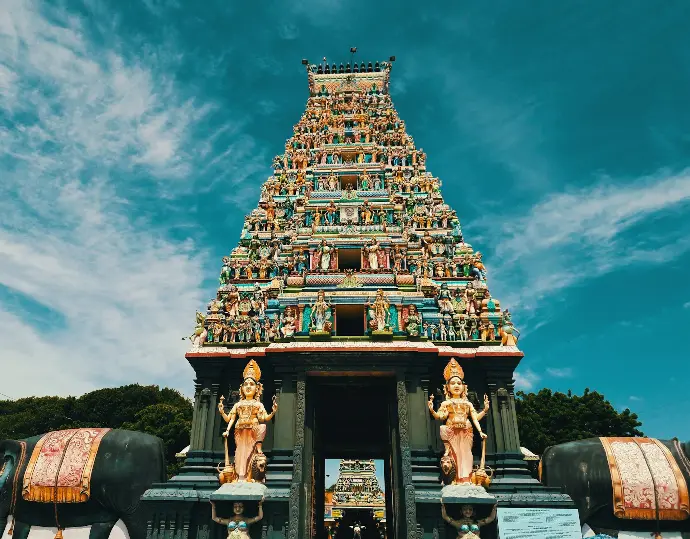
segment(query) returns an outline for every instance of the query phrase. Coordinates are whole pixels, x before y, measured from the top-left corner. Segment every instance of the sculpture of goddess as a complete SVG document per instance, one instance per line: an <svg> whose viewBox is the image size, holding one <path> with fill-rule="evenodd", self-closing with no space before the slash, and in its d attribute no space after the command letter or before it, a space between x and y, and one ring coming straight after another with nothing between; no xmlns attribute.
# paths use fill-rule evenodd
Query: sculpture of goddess
<svg viewBox="0 0 690 539"><path fill-rule="evenodd" d="M223 266L219 278L219 282L221 286L228 284L232 278L232 274L230 261L230 257L222 257Z"/></svg>
<svg viewBox="0 0 690 539"><path fill-rule="evenodd" d="M446 382L444 386L445 399L441 404L438 411L434 410L433 395L429 397L428 406L433 418L447 422L440 427L440 433L445 449L442 461L449 458L453 461L455 469L455 476L452 480L453 484L470 483L473 466L472 446L473 440L473 424L483 440L487 435L482 431L479 421L487 414L489 407L488 395L484 395L484 409L477 414L472 404L467 398L467 387L464 381L464 373L462 368L458 363L455 358L451 358L444 370L444 378Z"/></svg>
<svg viewBox="0 0 690 539"><path fill-rule="evenodd" d="M416 305L410 305L405 328L409 336L418 337L420 334L420 328L422 323L422 319L421 315L418 311Z"/></svg>
<svg viewBox="0 0 690 539"><path fill-rule="evenodd" d="M289 305L285 310L281 322L280 332L284 338L288 338L293 336L296 330L296 320L293 314L293 308Z"/></svg>
<svg viewBox="0 0 690 539"><path fill-rule="evenodd" d="M437 297L437 301L441 314L454 314L454 310L452 302L450 291L446 282L442 283L442 284Z"/></svg>
<svg viewBox="0 0 690 539"><path fill-rule="evenodd" d="M263 519L262 499L258 505L258 513L256 517L251 518L247 518L243 516L244 506L242 502L235 502L233 505L233 517L229 518L221 518L217 516L215 503L211 500L212 510L212 520L227 527L228 532L227 539L251 539L248 530L249 526Z"/></svg>
<svg viewBox="0 0 690 539"><path fill-rule="evenodd" d="M325 300L325 291L319 290L315 303L311 305L310 323L310 330L318 332L331 332L331 323L332 313L330 305Z"/></svg>
<svg viewBox="0 0 690 539"><path fill-rule="evenodd" d="M372 238L369 245L365 246L365 250L367 257L368 264L370 269L375 270L379 269L378 250L379 252L380 247L376 239L377 238Z"/></svg>
<svg viewBox="0 0 690 539"><path fill-rule="evenodd" d="M326 208L326 220L329 225L335 225L338 213L338 209L335 204L335 203L332 199L329 204Z"/></svg>
<svg viewBox="0 0 690 539"><path fill-rule="evenodd" d="M474 509L472 505L467 504L461 505L462 519L455 520L448 516L445 505L442 501L442 516L445 521L458 530L457 539L471 539L475 537L479 537L480 528L485 525L493 522L496 516L496 506L494 506L490 514L486 518L477 520L474 517Z"/></svg>
<svg viewBox="0 0 690 539"><path fill-rule="evenodd" d="M263 386L260 382L261 372L257 363L252 359L243 370L243 382L240 388L240 401L233 406L229 414L224 413L224 400L222 396L217 408L227 423L227 427L223 434L225 439L226 469L230 466L227 444L227 438L234 424L235 427L235 445L234 466L237 481L256 481L256 478L252 478L251 460L257 455L263 455L262 445L266 432L266 423L273 418L278 409L277 398L273 396L272 412L268 414L260 400L263 390Z"/></svg>
<svg viewBox="0 0 690 539"><path fill-rule="evenodd" d="M240 296L237 286L232 285L226 297L225 302L225 309L226 315L233 318L238 315L238 311Z"/></svg>
<svg viewBox="0 0 690 539"><path fill-rule="evenodd" d="M331 263L332 251L331 247L327 245L325 238L321 243L318 250L319 254L319 264L318 269L323 270L329 270Z"/></svg>
<svg viewBox="0 0 690 539"><path fill-rule="evenodd" d="M378 289L374 303L369 306L369 314L374 324L373 327L374 331L385 331L390 329L389 326L390 312L389 310L390 304L386 299L383 290Z"/></svg>

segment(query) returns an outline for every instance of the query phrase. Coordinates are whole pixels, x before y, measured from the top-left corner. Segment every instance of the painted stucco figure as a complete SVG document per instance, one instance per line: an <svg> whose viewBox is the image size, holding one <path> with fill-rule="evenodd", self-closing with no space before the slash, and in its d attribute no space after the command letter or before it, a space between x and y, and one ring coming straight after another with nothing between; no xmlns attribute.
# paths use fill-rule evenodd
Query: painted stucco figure
<svg viewBox="0 0 690 539"><path fill-rule="evenodd" d="M243 370L243 382L240 388L240 400L232 408L229 414L225 412L223 396L217 408L227 423L227 427L223 434L225 441L225 465L227 470L232 468L228 452L227 438L234 425L235 433L234 477L225 477L231 481L257 481L253 460L264 460L262 448L262 444L266 434L266 423L273 418L278 409L277 397L273 396L272 410L269 414L260 400L263 392L263 386L260 382L261 372L257 363L252 359Z"/></svg>
<svg viewBox="0 0 690 539"><path fill-rule="evenodd" d="M446 382L444 386L445 399L439 407L438 412L434 408L434 396L430 396L428 403L429 410L434 418L446 422L439 428L445 451L441 461L450 459L454 465L455 471L452 483L457 484L468 483L472 481L473 462L472 447L475 428L482 439L487 438L479 423L488 411L489 407L488 396L484 395L484 409L478 413L467 397L468 388L464 381L464 373L462 368L453 357L444 370L444 378Z"/></svg>

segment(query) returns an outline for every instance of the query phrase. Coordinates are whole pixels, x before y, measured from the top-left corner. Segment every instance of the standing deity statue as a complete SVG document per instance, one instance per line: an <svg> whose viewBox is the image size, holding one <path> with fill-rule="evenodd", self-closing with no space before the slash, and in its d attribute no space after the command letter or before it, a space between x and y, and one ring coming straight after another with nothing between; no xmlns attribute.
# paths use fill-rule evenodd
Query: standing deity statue
<svg viewBox="0 0 690 539"><path fill-rule="evenodd" d="M310 323L310 331L319 332L326 332L330 333L332 325L331 319L332 317L332 311L330 306L325 299L325 291L319 290L316 301L311 306Z"/></svg>
<svg viewBox="0 0 690 539"><path fill-rule="evenodd" d="M226 479L233 481L247 481L251 482L262 481L264 477L257 477L261 472L261 467L265 473L265 457L262 450L262 444L266 434L266 423L273 418L278 409L277 397L273 396L272 412L268 414L260 399L263 392L263 386L260 382L261 372L257 363L252 359L243 370L243 382L240 388L240 400L232 408L229 414L225 413L224 400L222 396L218 405L218 409L223 418L227 423L227 427L223 434L225 441L225 469L221 474L230 473L231 477ZM235 427L235 440L234 473L225 471L232 469L228 452L227 438L233 426Z"/></svg>
<svg viewBox="0 0 690 539"><path fill-rule="evenodd" d="M374 331L385 331L390 330L389 324L390 316L390 304L385 297L383 289L378 289L375 300L369 307L368 311L371 320L370 323Z"/></svg>
<svg viewBox="0 0 690 539"><path fill-rule="evenodd" d="M473 463L472 447L473 441L473 425L484 441L487 435L482 431L479 421L487 414L489 407L488 395L484 395L484 408L481 412L477 413L473 405L467 398L467 386L464 382L464 373L462 368L458 363L455 358L451 358L444 370L444 378L446 382L444 386L445 399L441 404L438 411L434 410L434 395L429 396L428 406L433 418L447 422L439 428L445 451L440 463L445 474L454 476L447 478L454 484L470 483L472 479ZM454 474L448 473L454 468Z"/></svg>
<svg viewBox="0 0 690 539"><path fill-rule="evenodd" d="M317 250L314 254L315 262L315 269L322 270L324 271L330 269L333 253L333 248L327 244L325 239L323 239Z"/></svg>
<svg viewBox="0 0 690 539"><path fill-rule="evenodd" d="M379 251L381 248L377 242L376 238L372 238L369 244L365 246L365 251L368 264L369 268L373 270L379 269Z"/></svg>

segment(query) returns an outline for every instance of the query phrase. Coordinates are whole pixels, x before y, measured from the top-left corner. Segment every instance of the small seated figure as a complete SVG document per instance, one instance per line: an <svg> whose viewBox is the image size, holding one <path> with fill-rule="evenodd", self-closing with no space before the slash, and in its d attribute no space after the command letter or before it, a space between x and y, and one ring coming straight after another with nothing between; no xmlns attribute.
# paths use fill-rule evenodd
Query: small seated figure
<svg viewBox="0 0 690 539"><path fill-rule="evenodd" d="M229 518L221 518L217 516L216 507L215 502L211 501L212 509L212 521L226 526L228 531L227 539L250 539L249 526L263 519L262 499L258 505L258 513L256 517L251 518L247 518L243 516L244 506L243 502L235 502L233 505L233 517Z"/></svg>
<svg viewBox="0 0 690 539"><path fill-rule="evenodd" d="M462 518L459 520L455 520L448 516L445 505L442 502L442 516L445 521L458 530L457 539L472 539L479 536L480 528L492 522L496 516L496 507L495 504L489 516L484 519L475 520L474 515L474 509L472 505L466 504L461 506Z"/></svg>

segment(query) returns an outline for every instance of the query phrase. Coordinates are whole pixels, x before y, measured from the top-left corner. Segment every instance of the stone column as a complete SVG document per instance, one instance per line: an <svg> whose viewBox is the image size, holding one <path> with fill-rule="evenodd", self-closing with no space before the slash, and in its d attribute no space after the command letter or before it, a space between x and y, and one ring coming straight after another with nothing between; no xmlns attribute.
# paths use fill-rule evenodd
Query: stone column
<svg viewBox="0 0 690 539"><path fill-rule="evenodd" d="M202 388L202 384L198 380L195 384L195 401L190 439L190 450L200 450L204 449L205 437L209 412L209 405L211 398L211 390L207 387Z"/></svg>
<svg viewBox="0 0 690 539"><path fill-rule="evenodd" d="M415 490L412 479L412 470L409 427L408 400L408 394L406 381L403 373L398 373L396 381L396 389L399 423L398 427L401 465L401 485L403 489L404 514L405 524L402 528L407 539L417 539L416 520Z"/></svg>
<svg viewBox="0 0 690 539"><path fill-rule="evenodd" d="M208 404L206 427L204 438L204 444L203 449L208 450L213 450L215 439L215 435L218 430L216 427L218 426L218 420L222 421L222 417L217 409L219 394L219 383L212 383L210 386L210 394Z"/></svg>
<svg viewBox="0 0 690 539"><path fill-rule="evenodd" d="M289 508L288 539L301 539L300 532L300 516L303 497L303 457L305 437L304 435L306 394L306 375L300 372L297 381L295 404L295 442L293 450L293 471L292 482L290 487Z"/></svg>
<svg viewBox="0 0 690 539"><path fill-rule="evenodd" d="M488 424L489 435L494 441L493 448L489 449L495 465L498 479L502 478L529 476L529 471L521 453L515 405L513 377L512 371L490 372L486 375L491 407Z"/></svg>

